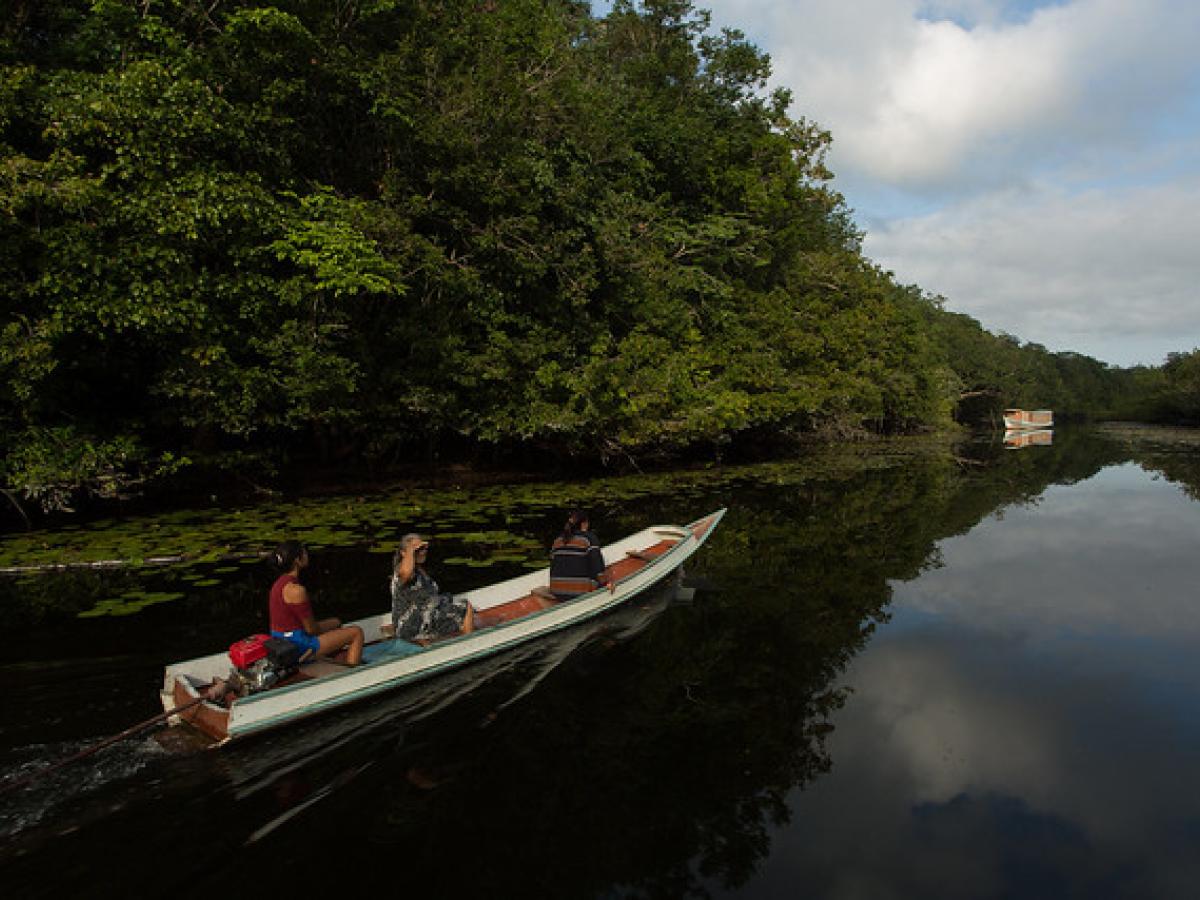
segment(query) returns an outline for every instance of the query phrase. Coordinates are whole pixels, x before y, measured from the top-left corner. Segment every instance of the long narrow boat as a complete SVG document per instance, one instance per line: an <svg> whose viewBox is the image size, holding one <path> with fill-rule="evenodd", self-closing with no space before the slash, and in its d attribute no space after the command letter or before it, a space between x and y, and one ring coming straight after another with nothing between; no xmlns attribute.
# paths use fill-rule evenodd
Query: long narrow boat
<svg viewBox="0 0 1200 900"><path fill-rule="evenodd" d="M470 708L490 719L521 700L575 654L607 654L615 645L634 640L673 604L688 597L690 590L674 584L674 575L601 616L521 643L517 647L435 677L407 684L364 702L345 706L332 715L310 718L278 739L259 741L250 753L232 753L224 756L221 768L239 801L273 787L281 774L335 753L352 741L357 747L356 758L371 758L370 744L391 743L408 727L441 715L460 702L475 704ZM158 737L169 746L195 748L193 729L175 729ZM258 810L271 820L279 811L276 804L268 803ZM174 738L186 739L186 744L171 743Z"/></svg>
<svg viewBox="0 0 1200 900"><path fill-rule="evenodd" d="M184 721L222 744L390 690L449 670L600 615L625 602L675 572L709 536L726 512L722 508L685 526L655 525L601 549L614 590L605 587L563 603L548 598L548 568L464 593L475 610L475 631L424 646L397 639L385 639L384 628L392 623L390 611L352 622L363 629L367 641L363 665L350 668L321 658L303 665L296 674L269 690L221 701L205 699L206 688L231 674L232 664L228 655L221 653L167 665L160 697L165 711L188 707L171 718L174 725Z"/></svg>
<svg viewBox="0 0 1200 900"><path fill-rule="evenodd" d="M1029 429L1044 429L1053 427L1053 410L1027 410L1014 408L1005 410L1003 414L1003 419L1006 429L1012 430Z"/></svg>

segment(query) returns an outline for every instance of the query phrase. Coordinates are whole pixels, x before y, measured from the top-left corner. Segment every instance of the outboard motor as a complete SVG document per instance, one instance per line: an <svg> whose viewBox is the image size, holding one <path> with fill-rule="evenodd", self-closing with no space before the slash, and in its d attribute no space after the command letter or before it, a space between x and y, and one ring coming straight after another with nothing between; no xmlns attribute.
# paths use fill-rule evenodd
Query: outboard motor
<svg viewBox="0 0 1200 900"><path fill-rule="evenodd" d="M266 656L254 662L249 669L243 672L243 676L248 688L248 693L253 694L266 690L276 685L282 678L282 673L278 672Z"/></svg>
<svg viewBox="0 0 1200 900"><path fill-rule="evenodd" d="M251 694L267 690L294 674L298 670L302 650L289 640L259 634L248 637L230 646L229 655Z"/></svg>

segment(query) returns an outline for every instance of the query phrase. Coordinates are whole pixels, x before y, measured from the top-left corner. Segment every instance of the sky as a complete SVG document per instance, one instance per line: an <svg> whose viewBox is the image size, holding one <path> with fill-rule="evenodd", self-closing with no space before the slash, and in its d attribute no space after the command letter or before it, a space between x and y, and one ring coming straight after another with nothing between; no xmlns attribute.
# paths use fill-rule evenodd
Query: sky
<svg viewBox="0 0 1200 900"><path fill-rule="evenodd" d="M1117 366L1162 364L1168 352L1195 350L1200 339L1200 1L1185 0L696 0L696 7L712 11L714 28L735 27L772 58L773 84L793 90L792 116L817 122L834 136L828 163L864 237L864 253L903 282L945 298L947 309L972 315L989 331L1006 332L1054 351L1076 351Z"/></svg>

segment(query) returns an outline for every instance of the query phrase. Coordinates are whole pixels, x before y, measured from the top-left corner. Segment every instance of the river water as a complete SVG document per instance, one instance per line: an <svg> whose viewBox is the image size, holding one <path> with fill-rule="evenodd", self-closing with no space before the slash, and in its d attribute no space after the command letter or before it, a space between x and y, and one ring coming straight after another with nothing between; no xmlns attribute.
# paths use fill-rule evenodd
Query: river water
<svg viewBox="0 0 1200 900"><path fill-rule="evenodd" d="M255 556L271 539L296 534L313 546L311 584L319 614L355 617L384 607L388 555L399 533L416 528L432 532L431 564L443 587L460 591L540 565L564 504L587 503L602 538L729 507L719 530L688 565L682 593L674 583L609 616L433 681L216 752L173 730L144 733L0 798L0 882L5 896L200 896L324 889L454 897L1193 897L1200 880L1200 604L1200 443L1187 431L1059 430L1051 444L1006 450L998 441L900 441L825 449L790 462L588 482L309 500L278 508L191 511L0 540L6 564L129 558L125 566L10 575L0 585L10 636L0 666L0 773L11 782L154 714L163 663L210 652L261 628L268 574ZM147 558L183 546L195 553L188 563L148 566Z"/></svg>

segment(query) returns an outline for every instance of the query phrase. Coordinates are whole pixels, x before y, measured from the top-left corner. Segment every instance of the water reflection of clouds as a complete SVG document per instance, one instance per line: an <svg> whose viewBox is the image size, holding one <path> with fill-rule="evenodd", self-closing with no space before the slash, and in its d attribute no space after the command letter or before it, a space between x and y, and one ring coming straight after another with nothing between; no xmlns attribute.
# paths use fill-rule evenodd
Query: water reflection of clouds
<svg viewBox="0 0 1200 900"><path fill-rule="evenodd" d="M1200 881L1200 766L1200 668L1194 664L1195 639L1200 630L1198 529L1200 508L1175 488L1127 465L1075 486L1051 488L1036 507L1014 510L942 545L947 564L895 589L894 615L846 674L853 691L829 740L833 771L789 800L794 820L774 833L771 857L745 894L755 897L819 896L824 898L1125 897L1192 898ZM1032 588L1007 575L1018 567L1039 577Z"/></svg>
<svg viewBox="0 0 1200 900"><path fill-rule="evenodd" d="M831 737L832 773L792 799L793 823L775 834L773 852L753 896L788 896L784 885L819 885L818 897L974 897L987 896L1192 897L1200 870L1193 854L1200 780L1194 761L1199 741L1176 721L1176 711L1147 703L1145 685L1094 655L1090 664L1030 654L1020 638L974 635L960 629L934 629L880 636L848 675L855 690Z"/></svg>
<svg viewBox="0 0 1200 900"><path fill-rule="evenodd" d="M1036 506L1005 510L1001 516L983 522L966 535L944 541L939 547L945 564L914 581L894 585L895 624L904 627L907 612L969 621L973 627L997 631L1109 632L1176 637L1200 635L1200 604L1193 602L1200 579L1200 507L1172 484L1153 480L1135 465L1107 469L1086 483L1049 488Z"/></svg>

